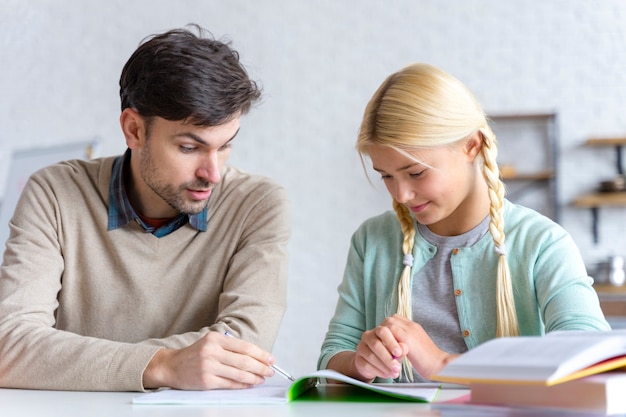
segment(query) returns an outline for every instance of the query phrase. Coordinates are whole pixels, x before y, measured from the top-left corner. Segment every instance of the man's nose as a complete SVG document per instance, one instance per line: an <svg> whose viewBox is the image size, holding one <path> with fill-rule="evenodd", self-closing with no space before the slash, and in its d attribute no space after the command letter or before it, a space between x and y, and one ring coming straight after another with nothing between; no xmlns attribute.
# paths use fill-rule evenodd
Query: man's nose
<svg viewBox="0 0 626 417"><path fill-rule="evenodd" d="M196 171L196 177L204 179L210 183L215 184L219 183L221 177L220 166L218 156L216 153L212 153L203 158L201 165Z"/></svg>

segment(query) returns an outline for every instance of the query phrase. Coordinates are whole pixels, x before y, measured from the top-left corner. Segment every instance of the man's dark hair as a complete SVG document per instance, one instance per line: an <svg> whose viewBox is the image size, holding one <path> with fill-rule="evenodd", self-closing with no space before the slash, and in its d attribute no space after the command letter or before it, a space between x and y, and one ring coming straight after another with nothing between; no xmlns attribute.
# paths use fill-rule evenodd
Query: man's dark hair
<svg viewBox="0 0 626 417"><path fill-rule="evenodd" d="M245 114L261 96L261 91L257 84L249 78L246 70L240 62L238 53L230 48L229 44L213 39L208 32L197 25L190 25L198 31L197 35L187 29L176 29L146 38L125 64L120 79L121 109L133 108L141 115L149 119L156 116L172 121L185 120L197 126L216 126L228 121L238 113Z"/></svg>

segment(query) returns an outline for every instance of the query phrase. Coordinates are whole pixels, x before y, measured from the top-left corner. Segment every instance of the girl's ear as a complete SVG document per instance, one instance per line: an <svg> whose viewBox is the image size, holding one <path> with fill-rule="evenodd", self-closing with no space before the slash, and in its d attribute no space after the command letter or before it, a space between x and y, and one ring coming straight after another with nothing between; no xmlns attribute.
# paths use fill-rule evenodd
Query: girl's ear
<svg viewBox="0 0 626 417"><path fill-rule="evenodd" d="M483 144L483 134L479 131L477 131L469 137L465 142L464 147L464 151L468 158L473 161L481 152Z"/></svg>
<svg viewBox="0 0 626 417"><path fill-rule="evenodd" d="M135 149L142 146L145 136L145 126L143 118L134 110L130 108L125 108L120 115L120 122L121 128L126 139L127 146L131 149Z"/></svg>

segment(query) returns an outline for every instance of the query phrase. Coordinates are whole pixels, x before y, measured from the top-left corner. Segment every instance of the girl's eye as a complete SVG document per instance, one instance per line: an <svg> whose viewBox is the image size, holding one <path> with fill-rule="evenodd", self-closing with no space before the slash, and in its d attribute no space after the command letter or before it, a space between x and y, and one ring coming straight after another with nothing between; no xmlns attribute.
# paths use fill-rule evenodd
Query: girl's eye
<svg viewBox="0 0 626 417"><path fill-rule="evenodd" d="M426 170L422 170L422 171L415 173L411 173L410 176L414 178L420 177Z"/></svg>
<svg viewBox="0 0 626 417"><path fill-rule="evenodd" d="M381 179L384 180L388 180L392 178L390 175L382 174L381 175Z"/></svg>

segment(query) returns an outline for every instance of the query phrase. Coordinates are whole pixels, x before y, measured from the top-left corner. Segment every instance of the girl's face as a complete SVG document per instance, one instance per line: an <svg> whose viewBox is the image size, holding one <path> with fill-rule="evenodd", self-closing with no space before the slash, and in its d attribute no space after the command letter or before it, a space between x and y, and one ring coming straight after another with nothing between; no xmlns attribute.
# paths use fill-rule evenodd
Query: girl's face
<svg viewBox="0 0 626 417"><path fill-rule="evenodd" d="M371 145L368 150L374 169L379 172L389 192L394 199L408 208L414 215L419 223L426 225L435 233L445 236L457 235L469 231L489 214L489 202L486 185L476 159L482 144L479 134L476 134L469 138L448 146L411 151L412 158L394 149L376 144Z"/></svg>

